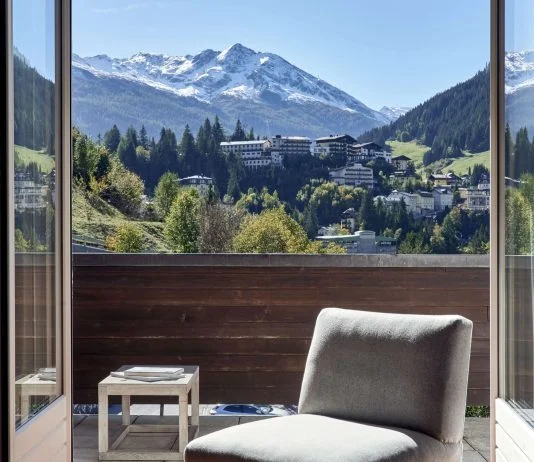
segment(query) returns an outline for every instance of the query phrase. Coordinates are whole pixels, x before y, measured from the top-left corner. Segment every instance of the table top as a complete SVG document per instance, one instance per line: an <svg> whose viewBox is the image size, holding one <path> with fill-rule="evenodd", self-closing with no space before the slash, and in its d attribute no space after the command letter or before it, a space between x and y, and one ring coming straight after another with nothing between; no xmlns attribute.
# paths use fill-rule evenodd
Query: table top
<svg viewBox="0 0 534 462"><path fill-rule="evenodd" d="M148 382L119 377L115 377L110 375L104 379L99 383L99 387L106 387L108 390L116 388L118 389L126 387L131 388L155 389L172 388L190 388L198 376L199 372L199 366L183 366L185 365L173 366L165 365L164 367L180 367L184 369L184 372L181 378L170 380L165 380L152 382ZM123 365L116 372L122 372L127 369L138 366L147 367L146 365ZM150 365L149 367L155 367L154 365Z"/></svg>
<svg viewBox="0 0 534 462"><path fill-rule="evenodd" d="M49 396L57 394L59 389L58 383L56 381L46 380L41 380L38 374L29 374L16 381L16 387L21 389L25 395L45 396Z"/></svg>

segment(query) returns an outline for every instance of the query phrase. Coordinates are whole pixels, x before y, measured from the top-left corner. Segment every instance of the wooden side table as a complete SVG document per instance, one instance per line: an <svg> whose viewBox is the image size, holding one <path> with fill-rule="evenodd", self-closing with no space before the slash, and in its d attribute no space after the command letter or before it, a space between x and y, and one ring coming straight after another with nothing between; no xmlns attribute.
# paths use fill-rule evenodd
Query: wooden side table
<svg viewBox="0 0 534 462"><path fill-rule="evenodd" d="M20 398L20 413L23 419L29 416L31 408L31 397L36 396L47 396L52 399L58 396L58 385L56 381L46 380L42 380L39 378L39 374L29 374L16 381L16 393Z"/></svg>
<svg viewBox="0 0 534 462"><path fill-rule="evenodd" d="M199 366L177 366L184 368L184 377L175 380L152 382L146 382L109 376L100 382L98 386L98 408L99 460L103 461L112 460L156 460L177 461L184 460L184 452L186 444L197 435L199 423ZM132 425L130 419L130 396L177 396L179 403L179 425ZM120 449L120 444L132 433L172 433L177 436L169 451L142 449L135 450ZM108 413L109 395L117 395L122 397L122 416L123 430L117 439L109 446ZM188 425L188 414L189 392L191 396L191 425ZM134 366L122 366L118 371L122 371Z"/></svg>

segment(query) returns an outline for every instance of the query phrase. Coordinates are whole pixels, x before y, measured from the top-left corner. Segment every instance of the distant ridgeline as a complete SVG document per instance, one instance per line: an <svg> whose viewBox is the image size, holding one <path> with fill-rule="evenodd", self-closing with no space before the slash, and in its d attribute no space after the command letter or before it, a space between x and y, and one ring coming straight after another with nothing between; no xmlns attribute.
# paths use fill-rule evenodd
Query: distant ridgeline
<svg viewBox="0 0 534 462"><path fill-rule="evenodd" d="M19 54L14 55L14 113L15 125L14 138L15 144L22 145L31 149L38 150L46 149L48 153L53 154L52 138L54 133L54 115L55 99L54 83L44 77Z"/></svg>
<svg viewBox="0 0 534 462"><path fill-rule="evenodd" d="M358 138L359 143L373 141L384 146L386 140L391 139L402 141L416 140L432 148L424 157L425 165L443 158L462 156L462 151L480 152L489 150L489 70L487 66L484 71L479 71L474 77L438 94L411 110L389 125L367 131Z"/></svg>

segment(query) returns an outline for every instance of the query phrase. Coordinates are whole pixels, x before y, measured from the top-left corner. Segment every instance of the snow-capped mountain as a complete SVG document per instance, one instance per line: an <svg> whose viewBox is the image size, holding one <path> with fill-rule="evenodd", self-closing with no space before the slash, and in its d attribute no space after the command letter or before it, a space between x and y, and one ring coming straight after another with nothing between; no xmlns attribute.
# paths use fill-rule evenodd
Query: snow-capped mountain
<svg viewBox="0 0 534 462"><path fill-rule="evenodd" d="M159 54L138 53L127 59L116 59L103 55L83 58L73 55L74 121L82 128L93 134L109 129L104 124L145 123L158 133L162 125L177 127L188 123L195 128L206 117L218 114L228 128L234 124L237 117L263 134L288 133L318 136L336 132L346 132L356 135L367 129L388 123L390 119L383 114L368 107L360 101L339 89L291 64L276 54L257 52L238 43L222 51L206 50L194 56L171 56Z"/></svg>
<svg viewBox="0 0 534 462"><path fill-rule="evenodd" d="M534 50L525 50L527 51L511 52L506 53L505 58L505 92L508 94L512 94L522 89L529 87L534 87Z"/></svg>
<svg viewBox="0 0 534 462"><path fill-rule="evenodd" d="M379 112L383 114L390 122L392 122L396 120L400 117L402 116L412 109L411 107L395 107L383 106L380 110Z"/></svg>

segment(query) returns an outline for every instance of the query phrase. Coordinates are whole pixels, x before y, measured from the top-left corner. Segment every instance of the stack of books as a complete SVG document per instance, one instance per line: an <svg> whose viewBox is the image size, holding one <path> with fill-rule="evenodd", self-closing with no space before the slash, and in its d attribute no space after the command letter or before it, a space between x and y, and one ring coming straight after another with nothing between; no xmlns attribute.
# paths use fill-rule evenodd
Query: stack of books
<svg viewBox="0 0 534 462"><path fill-rule="evenodd" d="M175 380L182 378L184 375L184 369L179 367L144 366L136 366L123 370L125 371L115 371L111 372L111 376L132 380L136 380L148 382Z"/></svg>
<svg viewBox="0 0 534 462"><path fill-rule="evenodd" d="M52 381L56 382L56 368L40 368L37 375L40 380Z"/></svg>

